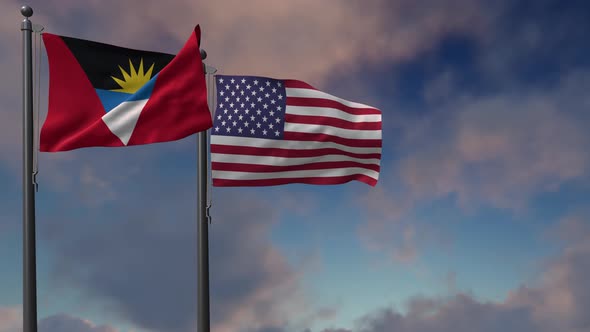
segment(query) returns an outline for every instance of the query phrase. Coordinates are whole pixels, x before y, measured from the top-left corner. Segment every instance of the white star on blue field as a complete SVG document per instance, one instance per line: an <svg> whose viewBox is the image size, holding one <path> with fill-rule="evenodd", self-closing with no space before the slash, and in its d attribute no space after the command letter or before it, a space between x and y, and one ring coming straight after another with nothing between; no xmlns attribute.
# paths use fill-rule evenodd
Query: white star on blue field
<svg viewBox="0 0 590 332"><path fill-rule="evenodd" d="M169 53L177 52L196 24L202 26L202 47L209 53L205 62L223 75L270 77L301 80L338 97L376 107L383 112L383 151L379 180L375 188L359 182L327 186L297 184L254 188L212 188L212 221L210 235L211 324L214 332L474 332L583 332L590 326L590 245L590 132L590 64L588 40L590 5L584 1L383 0L369 1L304 0L295 2L218 0L214 2L176 1L52 1L34 0L32 22L43 25L47 32L127 47ZM122 148L93 148L39 155L39 191L36 195L39 332L196 332L197 307L196 135L180 141ZM10 0L0 3L0 67L5 77L0 86L0 332L22 331L21 42L19 2ZM241 128L244 135L276 135L269 119L278 117L277 110L237 120L222 114L219 132ZM45 119L48 93L46 53L41 51L40 124Z"/></svg>

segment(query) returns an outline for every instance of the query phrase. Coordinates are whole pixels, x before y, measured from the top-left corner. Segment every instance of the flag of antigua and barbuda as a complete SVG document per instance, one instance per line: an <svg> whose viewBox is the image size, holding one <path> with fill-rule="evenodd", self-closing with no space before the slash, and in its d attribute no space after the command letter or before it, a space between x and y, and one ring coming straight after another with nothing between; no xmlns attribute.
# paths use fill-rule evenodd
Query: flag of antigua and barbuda
<svg viewBox="0 0 590 332"><path fill-rule="evenodd" d="M44 33L43 38L49 61L49 108L46 120L41 131L40 150L49 152L70 150L84 147L99 146L111 147L146 144L176 140L207 129L213 125L207 104L205 76L199 50L200 30L197 26L181 51L176 55L131 49L85 40Z"/></svg>

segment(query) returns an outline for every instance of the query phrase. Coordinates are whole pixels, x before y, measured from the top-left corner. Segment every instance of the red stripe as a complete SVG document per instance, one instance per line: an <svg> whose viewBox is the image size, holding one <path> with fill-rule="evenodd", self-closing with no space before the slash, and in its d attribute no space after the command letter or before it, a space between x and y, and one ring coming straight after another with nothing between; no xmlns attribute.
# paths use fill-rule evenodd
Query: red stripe
<svg viewBox="0 0 590 332"><path fill-rule="evenodd" d="M366 108L360 108L350 107L336 101L328 99L318 98L289 97L288 96L285 103L289 106L319 107L339 109L341 111L355 115L381 114L381 111L375 108L368 107Z"/></svg>
<svg viewBox="0 0 590 332"><path fill-rule="evenodd" d="M276 148L248 147L227 145L215 144L210 145L211 153L226 154L235 154L261 156L286 157L313 157L329 155L341 155L361 159L381 159L381 153L369 153L365 154L359 153L353 153L334 148L306 149L292 149Z"/></svg>
<svg viewBox="0 0 590 332"><path fill-rule="evenodd" d="M288 165L284 166L270 165L263 165L239 163L212 162L212 170L225 171L251 172L256 173L267 173L289 171L312 170L333 169L355 167L363 168L379 172L381 166L374 164L367 164L351 161L339 161L335 162L320 162L297 165Z"/></svg>
<svg viewBox="0 0 590 332"><path fill-rule="evenodd" d="M352 122L337 118L322 116L299 115L289 114L285 114L285 122L296 123L309 124L324 125L346 129L359 130L382 130L382 122Z"/></svg>
<svg viewBox="0 0 590 332"><path fill-rule="evenodd" d="M94 88L75 57L60 36L47 33L43 33L42 37L47 53L49 68L49 87L48 110L47 116L40 133L40 151L47 152L67 151L80 148L93 146L116 147L124 146L121 140L111 132L102 119L105 112L102 104Z"/></svg>
<svg viewBox="0 0 590 332"><path fill-rule="evenodd" d="M288 88L301 88L317 90L317 89L307 83L297 80L289 79L285 79L284 82L285 87Z"/></svg>
<svg viewBox="0 0 590 332"><path fill-rule="evenodd" d="M295 132L291 132L285 131L283 136L285 140L306 141L331 142L340 144L352 147L381 147L381 139L354 139L344 138L336 136L324 134L305 133Z"/></svg>
<svg viewBox="0 0 590 332"><path fill-rule="evenodd" d="M333 185L346 183L355 180L374 186L376 185L377 180L362 174L355 174L353 175L334 177L324 177L280 178L256 180L233 180L213 178L213 185L220 187L254 186L272 186L293 183L298 183L320 185Z"/></svg>
<svg viewBox="0 0 590 332"><path fill-rule="evenodd" d="M159 72L151 96L142 111L127 145L137 145L178 140L212 127L212 121L207 102L207 94L206 83L199 51L199 43L200 29L198 25L183 47L170 63Z"/></svg>

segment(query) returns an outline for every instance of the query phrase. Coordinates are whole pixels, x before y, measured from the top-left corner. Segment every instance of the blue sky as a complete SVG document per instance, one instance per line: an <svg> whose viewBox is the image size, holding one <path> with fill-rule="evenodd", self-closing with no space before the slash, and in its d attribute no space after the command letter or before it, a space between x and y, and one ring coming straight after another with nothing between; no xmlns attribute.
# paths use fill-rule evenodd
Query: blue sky
<svg viewBox="0 0 590 332"><path fill-rule="evenodd" d="M52 3L32 1L34 23L43 24L48 32L129 47L175 53L196 25L201 24L208 63L223 73L300 79L339 97L375 106L383 111L383 158L379 183L373 188L360 183L331 186L292 185L264 188L213 188L213 223L210 228L213 332L311 332L548 331L580 332L589 330L590 227L589 194L590 64L586 36L590 6L585 1L485 1L467 0L313 1L288 2L220 0L211 3L107 0L83 3L73 0L57 0ZM196 137L175 142L114 149L93 148L40 156L40 188L37 198L39 327L42 332L194 331L196 316ZM20 143L20 32L18 28L20 2L6 1L0 4L0 67L7 78L0 86L0 332L20 332L22 299ZM40 114L45 117L47 98L47 63L43 54Z"/></svg>

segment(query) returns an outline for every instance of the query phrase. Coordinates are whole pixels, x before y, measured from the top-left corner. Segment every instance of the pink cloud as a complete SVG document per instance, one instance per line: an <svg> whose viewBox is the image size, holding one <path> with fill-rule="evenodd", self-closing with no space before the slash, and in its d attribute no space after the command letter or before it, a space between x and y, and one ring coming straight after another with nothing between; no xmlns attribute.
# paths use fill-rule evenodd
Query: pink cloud
<svg viewBox="0 0 590 332"><path fill-rule="evenodd" d="M132 323L141 328L159 331L183 331L193 329L196 316L196 269L194 205L194 187L185 185L185 179L177 179L174 183L167 180L142 184L142 196L133 195L136 189L118 185L113 187L119 196L127 198L120 204L112 203L106 213L98 209L83 220L69 215L67 209L59 210L44 221L39 231L49 251L56 254L51 276L51 293L56 289L75 289L84 299L84 305L97 309L106 316ZM302 285L302 279L315 267L316 258L312 256L295 263L289 261L269 239L271 230L283 213L296 210L278 210L283 208L251 194L237 196L219 192L215 196L215 205L210 233L211 290L212 326L214 331L221 332L297 324L299 319L312 320L314 306ZM104 189L94 185L88 194L94 197ZM280 195L274 195L280 203ZM128 281L135 280L132 287Z"/></svg>
<svg viewBox="0 0 590 332"><path fill-rule="evenodd" d="M38 327L39 331L46 332L119 332L119 330L111 326L105 325L97 325L88 320L76 317L66 314L57 314L39 320ZM22 331L22 312L20 308L12 307L0 307L0 332L17 332Z"/></svg>
<svg viewBox="0 0 590 332"><path fill-rule="evenodd" d="M586 313L590 307L590 289L586 281L590 276L590 229L587 224L587 219L579 215L565 217L552 232L556 239L561 239L561 243L565 244L561 255L545 263L545 270L541 275L538 281L532 286L524 286L510 293L506 301L506 306L530 306L533 318L542 324L548 326L555 326L558 330L570 331L559 327L566 326L573 331L577 331L590 323Z"/></svg>
<svg viewBox="0 0 590 332"><path fill-rule="evenodd" d="M0 307L0 332L16 332L21 330L22 324L22 317L21 310L17 308L9 307Z"/></svg>
<svg viewBox="0 0 590 332"><path fill-rule="evenodd" d="M284 77L291 76L321 84L324 79L335 71L346 71L360 61L378 62L385 61L404 61L433 46L440 37L450 32L459 31L472 34L482 34L489 23L485 10L476 2L461 0L448 1L443 5L435 1L418 1L400 0L374 3L306 0L295 3L258 0L246 3L234 0L225 0L213 2L201 2L179 1L166 4L154 1L142 2L141 12L133 5L116 1L93 1L80 4L74 1L62 1L59 16L81 11L94 13L98 20L86 22L86 38L98 37L120 43L148 46L163 46L145 37L166 34L180 41L184 39L194 23L200 23L203 29L203 45L210 54L209 62L226 73L244 73ZM112 24L105 26L101 23L108 18ZM97 28L92 30L92 24L96 24Z"/></svg>
<svg viewBox="0 0 590 332"><path fill-rule="evenodd" d="M366 211L364 220L357 229L357 233L362 244L369 250L385 257L386 261L407 264L413 263L419 258L424 243L428 243L440 249L448 249L449 241L445 235L439 231L439 227L429 225L415 218L413 214L417 201L402 190L400 185L394 183L394 181L387 180L387 184L383 183L363 194L359 206Z"/></svg>
<svg viewBox="0 0 590 332"><path fill-rule="evenodd" d="M381 183L367 194L363 204L367 207L367 220L359 229L360 239L371 249L377 249L398 261L411 261L417 257L424 243L432 243L433 237L421 235L430 233L445 242L434 226L429 226L414 219L413 214L421 204L451 198L463 213L470 213L481 207L502 209L516 213L526 213L530 201L538 194L560 190L563 185L577 181L588 181L590 166L590 135L586 129L589 120L590 98L580 87L590 81L590 73L569 73L553 86L542 88L525 88L483 97L468 96L453 88L444 101L438 100L431 113L417 117L401 117L402 139L389 145L397 159L391 165L383 165Z"/></svg>
<svg viewBox="0 0 590 332"><path fill-rule="evenodd" d="M435 198L455 193L461 206L468 207L487 205L502 208L516 209L525 207L530 197L540 192L553 191L566 182L581 178L587 175L590 156L585 146L590 140L590 136L585 129L583 115L588 106L584 95L576 95L576 104L565 108L561 101L571 93L570 77L566 76L558 86L539 91L519 91L518 95L512 93L484 98L458 97L461 101L442 106L439 111L445 114L446 120L430 122L423 127L417 126L421 134L418 138L409 140L405 146L409 151L408 155L400 161L399 175L412 196L418 198Z"/></svg>
<svg viewBox="0 0 590 332"><path fill-rule="evenodd" d="M400 332L469 332L473 331L492 332L586 332L590 323L587 313L590 308L590 287L587 281L590 277L590 230L586 225L588 219L578 216L576 221L569 217L560 222L558 228L552 231L556 237L562 239L563 251L557 256L545 262L537 277L510 292L503 301L487 301L479 299L475 294L459 291L447 296L434 297L416 296L408 300L403 311L389 307L374 311L358 319L355 327L351 329L327 329L322 332L336 331L381 332L395 331ZM571 237L572 229L576 231L575 239ZM451 279L452 288L456 287Z"/></svg>
<svg viewBox="0 0 590 332"><path fill-rule="evenodd" d="M97 325L90 321L85 319L83 319L66 314L56 314L58 315L49 316L39 321L39 330L45 332L119 332L121 331L109 325Z"/></svg>

